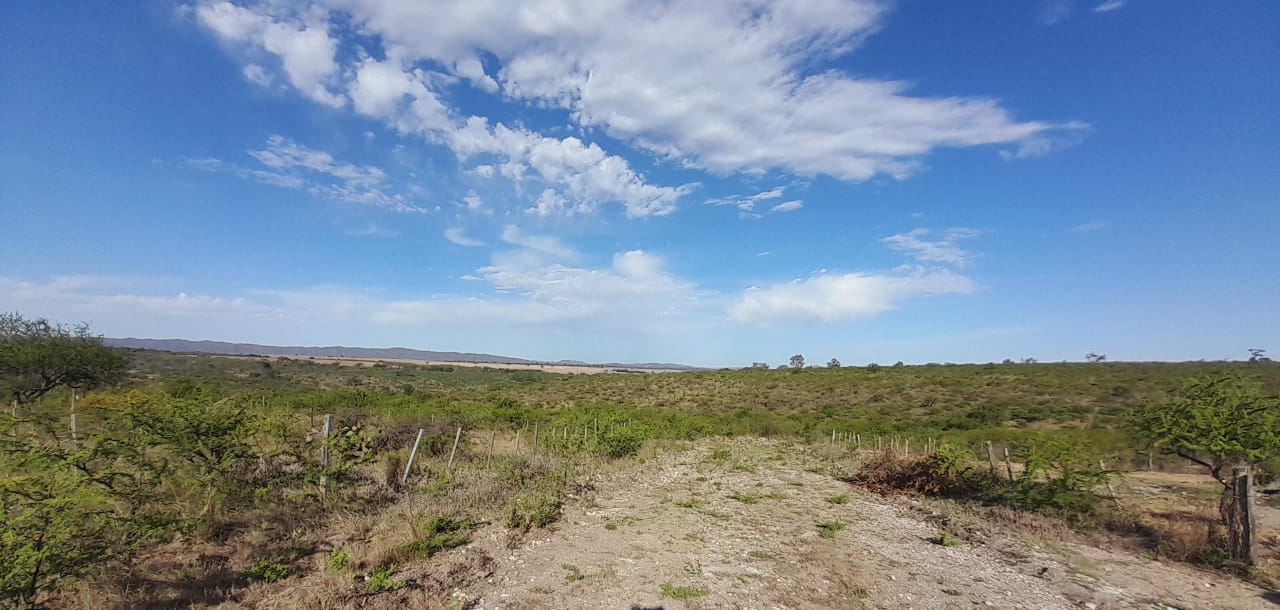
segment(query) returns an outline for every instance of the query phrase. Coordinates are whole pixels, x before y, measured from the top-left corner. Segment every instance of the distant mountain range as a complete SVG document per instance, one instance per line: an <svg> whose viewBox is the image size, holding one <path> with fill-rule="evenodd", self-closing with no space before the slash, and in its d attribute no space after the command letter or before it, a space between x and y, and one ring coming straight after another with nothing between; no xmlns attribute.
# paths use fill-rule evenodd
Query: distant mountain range
<svg viewBox="0 0 1280 610"><path fill-rule="evenodd" d="M214 341L175 339L113 338L105 338L104 342L109 346L136 349L143 349L184 353L249 356L286 356L427 361L508 364L532 364L651 370L698 370L699 367L670 363L590 363L569 360L551 361L540 361L481 353L431 351L397 347L393 348L375 348L332 346L311 347L297 346L278 346Z"/></svg>

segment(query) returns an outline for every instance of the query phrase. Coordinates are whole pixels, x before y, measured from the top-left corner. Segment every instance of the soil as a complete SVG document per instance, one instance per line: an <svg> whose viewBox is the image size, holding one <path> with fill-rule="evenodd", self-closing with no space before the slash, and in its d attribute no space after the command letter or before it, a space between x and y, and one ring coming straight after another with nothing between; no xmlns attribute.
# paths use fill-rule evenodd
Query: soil
<svg viewBox="0 0 1280 610"><path fill-rule="evenodd" d="M908 501L861 493L822 470L823 460L804 449L767 441L733 440L660 455L634 469L595 477L595 491L568 504L560 521L549 530L536 530L512 546L502 525L489 525L450 561L483 566L457 578L453 595L458 605L470 608L665 608L1185 608L1280 609L1280 595L1223 574L1198 570L1188 565L1158 562L1131 554L1058 541L1038 545L1011 538L970 543L939 537L939 529ZM845 526L825 538L819 525L835 521Z"/></svg>

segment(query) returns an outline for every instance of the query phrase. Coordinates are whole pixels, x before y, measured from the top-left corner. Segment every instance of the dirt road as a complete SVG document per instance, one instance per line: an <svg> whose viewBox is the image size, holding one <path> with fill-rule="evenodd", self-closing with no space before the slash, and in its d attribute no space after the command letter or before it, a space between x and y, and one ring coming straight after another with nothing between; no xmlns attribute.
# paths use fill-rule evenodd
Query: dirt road
<svg viewBox="0 0 1280 610"><path fill-rule="evenodd" d="M487 576L454 593L467 607L484 608L1018 608L1280 608L1280 596L1223 576L1124 554L1065 544L1047 544L1053 551L1005 540L991 545L940 538L938 528L901 503L857 492L821 470L822 461L795 448L763 441L730 441L659 456L636 469L599 477L594 494L568 505L561 521L551 530L537 531L512 550L506 546L499 526L487 528L469 551L491 555Z"/></svg>

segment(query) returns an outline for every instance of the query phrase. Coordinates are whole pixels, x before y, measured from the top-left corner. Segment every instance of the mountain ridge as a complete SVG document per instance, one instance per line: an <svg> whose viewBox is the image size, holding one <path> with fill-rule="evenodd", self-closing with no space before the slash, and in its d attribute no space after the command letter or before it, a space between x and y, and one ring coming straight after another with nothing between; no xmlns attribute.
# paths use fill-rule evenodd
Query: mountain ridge
<svg viewBox="0 0 1280 610"><path fill-rule="evenodd" d="M378 348L338 346L283 346L203 340L175 339L123 338L104 338L104 344L114 347L203 354L247 356L288 356L412 360L442 362L576 366L654 370L698 370L699 367L673 363L590 363L574 360L542 361L483 353L424 350L402 347Z"/></svg>

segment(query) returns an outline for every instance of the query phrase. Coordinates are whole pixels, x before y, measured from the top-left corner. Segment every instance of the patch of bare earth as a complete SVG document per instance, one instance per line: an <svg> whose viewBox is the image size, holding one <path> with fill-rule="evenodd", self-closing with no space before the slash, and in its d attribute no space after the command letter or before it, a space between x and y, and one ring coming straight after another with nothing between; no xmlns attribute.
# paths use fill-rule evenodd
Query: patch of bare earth
<svg viewBox="0 0 1280 610"><path fill-rule="evenodd" d="M800 449L773 442L737 440L660 456L632 470L598 477L594 495L569 504L560 522L550 530L536 531L510 549L503 528L493 525L479 532L470 550L493 557L479 577L461 579L454 593L461 605L474 608L1161 608L1277 608L1279 596L1235 579L1177 564L1156 562L1124 553L1050 541L1041 546L1010 539L955 545L939 544L938 528L902 501L860 493L821 471L822 460ZM825 538L818 524L839 523L846 527Z"/></svg>

